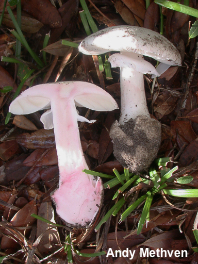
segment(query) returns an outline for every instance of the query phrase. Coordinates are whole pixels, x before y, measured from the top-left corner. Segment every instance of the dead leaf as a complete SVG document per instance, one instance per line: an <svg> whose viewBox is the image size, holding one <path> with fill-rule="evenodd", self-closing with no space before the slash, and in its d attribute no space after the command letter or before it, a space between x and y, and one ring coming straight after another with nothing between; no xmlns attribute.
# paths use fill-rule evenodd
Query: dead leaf
<svg viewBox="0 0 198 264"><path fill-rule="evenodd" d="M16 227L24 227L28 225L29 226L33 224L36 220L35 218L30 215L33 214L37 214L37 206L35 200L33 200L27 204L21 209L17 212L11 220L12 225Z"/></svg>
<svg viewBox="0 0 198 264"><path fill-rule="evenodd" d="M183 137L179 134L177 134L176 137L176 142L180 150L181 149L182 149L186 146L187 146L189 142Z"/></svg>
<svg viewBox="0 0 198 264"><path fill-rule="evenodd" d="M112 84L106 87L106 89L113 97L117 97L120 98L120 93L121 95L120 90L120 83L115 83L113 84Z"/></svg>
<svg viewBox="0 0 198 264"><path fill-rule="evenodd" d="M193 110L186 115L185 118L187 118L193 122L198 123L198 108L197 108Z"/></svg>
<svg viewBox="0 0 198 264"><path fill-rule="evenodd" d="M173 67L168 68L164 73L162 73L158 79L160 84L170 84L170 80L171 82L173 78L176 74L179 68L180 67L175 66Z"/></svg>
<svg viewBox="0 0 198 264"><path fill-rule="evenodd" d="M65 56L65 54L66 54L70 51L71 47L62 44L62 40L60 40L47 46L42 50L53 55L58 56ZM78 43L77 41L73 41L73 42Z"/></svg>
<svg viewBox="0 0 198 264"><path fill-rule="evenodd" d="M50 167L42 169L40 172L41 178L43 182L44 180L45 185L50 188L54 186L56 186L54 185L58 182L59 176L59 171L58 166L50 166Z"/></svg>
<svg viewBox="0 0 198 264"><path fill-rule="evenodd" d="M24 181L25 184L29 185L33 184L37 182L41 179L40 172L41 169L39 167L35 167L33 170L32 169L30 173L28 173L28 174Z"/></svg>
<svg viewBox="0 0 198 264"><path fill-rule="evenodd" d="M7 162L6 161L5 168L5 177L7 181L8 182L12 180L18 181L19 180L23 178L29 170L31 168L23 166L22 167L22 162L24 161L27 156L26 154L21 154L13 159Z"/></svg>
<svg viewBox="0 0 198 264"><path fill-rule="evenodd" d="M185 148L180 157L179 162L179 166L184 167L189 165L194 161L198 159L198 139L193 140L195 141L191 141L189 145Z"/></svg>
<svg viewBox="0 0 198 264"><path fill-rule="evenodd" d="M148 223L144 224L142 231L142 233L143 233L147 232L151 230L157 226L163 227L167 225L169 226L173 226L178 224L178 221L176 221L176 217L178 216L179 212L177 211L169 211L161 212L160 214L156 211L151 211L150 214L150 219ZM158 205L161 206L163 209L163 203L162 205Z"/></svg>
<svg viewBox="0 0 198 264"><path fill-rule="evenodd" d="M104 128L102 130L99 140L99 146L98 163L100 164L104 163L112 153L113 151L113 144L111 139L109 135L109 132L111 127L115 120L115 114L112 112L108 113L108 114L104 124Z"/></svg>
<svg viewBox="0 0 198 264"><path fill-rule="evenodd" d="M30 215L33 214L37 214L37 207L35 201L36 200L33 200L27 204L14 215L10 222L11 222L12 226L15 227L23 227L30 226L37 220ZM1 242L1 248L4 249L13 248L17 248L19 245L12 239L6 236L3 236ZM19 233L20 232L26 235L28 230L19 229ZM12 237L11 233L7 230L5 229L4 233ZM23 238L18 236L18 239L19 241ZM22 241L21 241L22 243L24 242Z"/></svg>
<svg viewBox="0 0 198 264"><path fill-rule="evenodd" d="M34 132L30 134L28 133L19 134L21 135L16 136L16 140L18 143L19 144L29 149L46 148L54 147L55 144L54 133L52 129L49 130L41 129Z"/></svg>
<svg viewBox="0 0 198 264"><path fill-rule="evenodd" d="M98 159L99 145L99 143L97 141L93 140L89 140L88 145L87 154L91 157L95 159Z"/></svg>
<svg viewBox="0 0 198 264"><path fill-rule="evenodd" d="M143 20L144 20L146 10L145 7L145 3L144 1L136 0L122 0L122 2L130 9L133 14L137 16Z"/></svg>
<svg viewBox="0 0 198 264"><path fill-rule="evenodd" d="M10 140L12 141L7 141L0 144L0 159L1 159L5 161L9 160L11 158L16 154L20 153L21 151L21 149L19 145L16 141L17 140Z"/></svg>
<svg viewBox="0 0 198 264"><path fill-rule="evenodd" d="M119 172L123 172L123 168L121 164L116 160L114 161L107 162L101 165L97 166L94 170L99 172L111 175L114 175L113 170L115 167Z"/></svg>
<svg viewBox="0 0 198 264"><path fill-rule="evenodd" d="M77 22L78 6L78 1L76 0L69 0L60 7L58 11L62 19L62 26L58 28L51 31L50 43L52 43L59 39L59 38L64 31L66 31L69 36L72 35L75 30Z"/></svg>
<svg viewBox="0 0 198 264"><path fill-rule="evenodd" d="M49 25L52 28L57 28L62 26L62 20L60 15L57 9L52 5L50 1L46 0L31 0L25 1L27 0L22 0L21 3L22 9L31 15L45 25Z"/></svg>
<svg viewBox="0 0 198 264"><path fill-rule="evenodd" d="M13 124L20 128L27 130L38 130L37 128L29 119L22 115L16 115L15 117L14 115Z"/></svg>
<svg viewBox="0 0 198 264"><path fill-rule="evenodd" d="M119 13L122 18L128 25L135 26L143 26L143 20L139 20L141 21L140 25L135 18L133 13L132 13L128 7L126 7L121 0L116 0L115 5L114 3L116 11Z"/></svg>
<svg viewBox="0 0 198 264"><path fill-rule="evenodd" d="M171 129L174 136L176 137L176 134L179 133L185 140L189 142L194 141L197 137L197 136L192 128L190 121L177 120L173 120L172 122L171 120Z"/></svg>
<svg viewBox="0 0 198 264"><path fill-rule="evenodd" d="M15 206L20 207L18 208L23 208L28 202L28 200L24 197L20 197L16 199L18 200L15 201Z"/></svg>
<svg viewBox="0 0 198 264"><path fill-rule="evenodd" d="M159 28L160 12L159 5L158 5L154 2L152 2L147 9L145 14L144 23L144 27L150 29L154 31L159 32Z"/></svg>
<svg viewBox="0 0 198 264"><path fill-rule="evenodd" d="M35 19L31 18L32 17L22 15L21 18L21 30L24 32L31 33L33 34L38 32L43 25L42 23ZM11 28L15 28L13 23L11 19L9 14L4 14L3 20L2 23L3 24L8 27ZM16 14L15 17L16 19Z"/></svg>
<svg viewBox="0 0 198 264"><path fill-rule="evenodd" d="M120 231L116 233L115 232L109 233L108 232L107 239L107 246L108 248L112 248L113 251L119 249L125 250L127 248L132 248L132 247L142 243L146 240L145 236L141 234L139 235L135 234L133 235L129 235L129 232L124 231Z"/></svg>
<svg viewBox="0 0 198 264"><path fill-rule="evenodd" d="M12 194L12 192L10 191L0 191L0 199L5 202L8 202L10 197ZM6 207L5 206L0 203L0 210L2 210Z"/></svg>
<svg viewBox="0 0 198 264"><path fill-rule="evenodd" d="M10 74L1 66L0 67L0 88L4 88L6 86L10 86L14 88L15 91L17 87L15 83L14 84L14 80Z"/></svg>
<svg viewBox="0 0 198 264"><path fill-rule="evenodd" d="M166 250L167 249L171 250L170 249L170 245L171 245L173 240L177 239L181 239L182 238L182 234L180 233L178 229L169 231L165 232L161 233L163 234L156 235L147 240L140 245L142 246L146 246L151 248L154 249L162 248Z"/></svg>
<svg viewBox="0 0 198 264"><path fill-rule="evenodd" d="M37 232L36 237L42 236L39 244L37 248L42 255L45 254L43 255L49 254L56 251L57 249L61 247L61 243L58 230L57 227L53 227L53 226L47 223L40 220L37 220ZM40 216L54 223L55 223L55 216L54 218L55 213L53 208L51 202L42 202L40 206L38 213L38 216Z"/></svg>
<svg viewBox="0 0 198 264"><path fill-rule="evenodd" d="M157 119L161 119L164 115L168 115L169 114L175 109L177 100L178 100L178 96L173 96L169 91L165 90L163 90L160 94L155 101L154 106L154 111L157 118Z"/></svg>
<svg viewBox="0 0 198 264"><path fill-rule="evenodd" d="M55 147L53 148L48 149L48 152L43 156L41 160L39 160L42 155L46 150L47 149L37 149L30 154L24 161L23 164L30 167L34 165L36 166L40 166L57 165L58 163L58 161L56 149Z"/></svg>

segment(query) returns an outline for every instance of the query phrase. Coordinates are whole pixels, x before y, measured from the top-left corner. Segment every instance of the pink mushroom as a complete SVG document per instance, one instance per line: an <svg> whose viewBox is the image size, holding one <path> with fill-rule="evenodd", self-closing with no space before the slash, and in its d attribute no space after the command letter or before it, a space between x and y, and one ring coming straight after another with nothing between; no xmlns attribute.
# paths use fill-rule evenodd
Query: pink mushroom
<svg viewBox="0 0 198 264"><path fill-rule="evenodd" d="M85 226L93 221L99 209L102 196L102 183L100 179L84 173L83 170L88 168L83 154L80 140L77 120L82 118L85 122L85 118L78 116L75 104L89 108L98 111L110 111L116 109L117 105L114 99L105 91L96 85L84 82L64 82L58 83L43 84L32 87L25 91L11 103L9 110L11 113L19 115L29 114L47 107L51 106L51 110L44 113L41 118L45 128L48 129L54 127L54 131L57 151L60 177L59 180L59 187L52 196L56 204L56 208L57 212L62 219L69 224L76 225Z"/></svg>

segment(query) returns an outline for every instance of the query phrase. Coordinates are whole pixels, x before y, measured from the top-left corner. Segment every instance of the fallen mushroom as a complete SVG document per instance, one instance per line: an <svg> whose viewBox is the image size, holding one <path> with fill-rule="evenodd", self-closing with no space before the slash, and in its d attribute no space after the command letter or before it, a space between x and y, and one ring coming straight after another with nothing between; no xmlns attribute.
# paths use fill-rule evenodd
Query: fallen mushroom
<svg viewBox="0 0 198 264"><path fill-rule="evenodd" d="M47 107L51 104L51 110L43 114L41 119L46 129L54 127L54 131L57 151L60 177L59 180L59 187L52 196L56 204L56 208L57 212L63 220L69 224L74 225L85 226L92 222L98 211L101 203L102 193L102 184L100 179L84 173L83 170L88 168L87 164L83 155L80 139L77 120L78 116L75 104L89 108L98 111L110 111L116 109L117 105L114 99L105 91L96 85L84 82L64 82L60 83L55 83L38 85L30 88L25 91L11 103L9 110L11 113L19 115L29 114Z"/></svg>
<svg viewBox="0 0 198 264"><path fill-rule="evenodd" d="M181 58L180 54L174 45L163 36L158 33L148 29L132 26L117 26L104 29L93 34L84 39L79 46L79 51L88 55L97 55L112 51L120 51L120 53L116 53L108 57L112 67L120 67L121 104L121 115L118 124L117 120L111 127L110 135L114 144L114 154L123 166L128 168L133 172L138 172L147 169L156 156L161 142L161 124L156 120L151 118L147 106L144 88L144 83L143 74L147 73L157 76L163 73L166 69L172 65L181 65ZM156 69L149 62L145 61L142 55L151 57L161 62Z"/></svg>

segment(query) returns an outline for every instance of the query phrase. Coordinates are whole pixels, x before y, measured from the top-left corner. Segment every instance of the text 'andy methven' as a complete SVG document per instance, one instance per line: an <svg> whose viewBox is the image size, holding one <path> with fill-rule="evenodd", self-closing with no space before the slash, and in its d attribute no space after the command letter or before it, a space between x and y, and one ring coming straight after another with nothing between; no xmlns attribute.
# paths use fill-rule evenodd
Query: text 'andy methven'
<svg viewBox="0 0 198 264"><path fill-rule="evenodd" d="M189 256L187 250L167 250L160 248L161 249L152 250L148 248L140 248L139 251L139 256L142 257L157 257L161 258L172 257L176 257L181 258ZM127 248L124 250L114 250L111 248L109 248L107 252L106 257L112 256L113 257L122 257L129 258L129 260L132 260L134 258L136 251L137 250L131 250Z"/></svg>

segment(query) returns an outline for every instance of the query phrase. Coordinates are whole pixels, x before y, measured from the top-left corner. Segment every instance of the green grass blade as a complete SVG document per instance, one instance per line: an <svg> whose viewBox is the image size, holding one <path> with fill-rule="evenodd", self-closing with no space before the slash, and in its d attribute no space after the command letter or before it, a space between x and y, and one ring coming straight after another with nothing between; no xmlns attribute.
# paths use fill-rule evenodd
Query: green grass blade
<svg viewBox="0 0 198 264"><path fill-rule="evenodd" d="M98 231L98 230L102 225L104 223L110 218L112 214L116 209L116 208L120 207L121 203L123 206L123 202L125 202L124 196L123 198L122 198L111 208L101 220L97 226L96 226L95 230Z"/></svg>
<svg viewBox="0 0 198 264"><path fill-rule="evenodd" d="M3 18L5 12L5 8L7 3L7 0L4 0L4 3L2 13L0 19L0 26L1 26Z"/></svg>
<svg viewBox="0 0 198 264"><path fill-rule="evenodd" d="M169 179L173 174L177 169L178 171L178 166L176 166L173 168L164 175L160 182L160 185Z"/></svg>
<svg viewBox="0 0 198 264"><path fill-rule="evenodd" d="M123 186L124 184L124 182L121 176L117 170L117 169L114 168L113 171L117 178L120 182Z"/></svg>
<svg viewBox="0 0 198 264"><path fill-rule="evenodd" d="M153 195L148 195L146 199L144 207L139 221L137 230L137 234L138 236L141 232L144 224L146 220L149 213L153 198Z"/></svg>
<svg viewBox="0 0 198 264"><path fill-rule="evenodd" d="M176 183L181 184L188 184L193 181L194 178L192 176L188 175L189 176L184 176L179 178L175 180Z"/></svg>
<svg viewBox="0 0 198 264"><path fill-rule="evenodd" d="M104 71L104 67L102 57L100 55L96 57L98 57L99 69L99 71L102 72Z"/></svg>
<svg viewBox="0 0 198 264"><path fill-rule="evenodd" d="M146 8L147 10L150 5L150 0L146 0Z"/></svg>
<svg viewBox="0 0 198 264"><path fill-rule="evenodd" d="M1 59L1 61L11 63L23 63L19 60L14 58L8 57L6 57L2 56Z"/></svg>
<svg viewBox="0 0 198 264"><path fill-rule="evenodd" d="M17 22L20 28L21 28L21 0L18 0L17 3ZM19 58L20 58L21 54L21 43L17 38L16 43L16 45L15 56Z"/></svg>
<svg viewBox="0 0 198 264"><path fill-rule="evenodd" d="M157 187L159 185L159 181L160 177L158 173L155 169L150 169L149 174L150 178L154 185L154 187Z"/></svg>
<svg viewBox="0 0 198 264"><path fill-rule="evenodd" d="M33 51L30 47L25 38L18 24L12 11L10 7L8 5L7 9L10 16L15 27L17 31L17 33L16 38L21 41L21 42L25 47L28 51L32 57L37 63L41 68L45 65L43 63L40 59ZM17 36L18 34L19 38L17 38ZM12 33L14 36L13 32L12 30Z"/></svg>
<svg viewBox="0 0 198 264"><path fill-rule="evenodd" d="M75 251L79 256L86 257L96 257L104 255L106 255L106 251L97 252L93 253L82 253L76 250Z"/></svg>
<svg viewBox="0 0 198 264"><path fill-rule="evenodd" d="M67 234L66 240L67 246L66 244L67 258L67 262L69 263L73 263L72 255L72 251L71 242L70 233L68 236Z"/></svg>
<svg viewBox="0 0 198 264"><path fill-rule="evenodd" d="M125 191L139 176L136 175L134 176L129 180L120 188L119 188L113 197L112 200L116 199L118 197L119 193L121 193Z"/></svg>
<svg viewBox="0 0 198 264"><path fill-rule="evenodd" d="M192 247L192 250L197 253L198 253L198 248Z"/></svg>
<svg viewBox="0 0 198 264"><path fill-rule="evenodd" d="M160 175L162 179L164 175L170 171L170 168L165 167L161 167L163 168L160 168Z"/></svg>
<svg viewBox="0 0 198 264"><path fill-rule="evenodd" d="M198 189L176 189L178 190L172 189L163 189L163 192L168 195L175 196L173 197L189 198L197 198L198 196Z"/></svg>
<svg viewBox="0 0 198 264"><path fill-rule="evenodd" d="M111 175L101 173L99 172L94 171L85 169L82 171L85 172L87 174L88 174L99 177L104 178L109 178L113 179L116 177Z"/></svg>
<svg viewBox="0 0 198 264"><path fill-rule="evenodd" d="M189 6L189 0L184 0L183 4L187 6Z"/></svg>
<svg viewBox="0 0 198 264"><path fill-rule="evenodd" d="M155 160L155 162L159 168L160 166L165 167L167 166L165 165L169 164L167 163L172 161L171 157L163 157L165 158L160 158Z"/></svg>
<svg viewBox="0 0 198 264"><path fill-rule="evenodd" d="M62 44L65 45L76 48L78 48L79 44L77 44L77 43L65 40L62 40Z"/></svg>
<svg viewBox="0 0 198 264"><path fill-rule="evenodd" d="M104 65L105 72L106 78L106 79L110 80L113 79L111 71L111 66L110 62L106 59Z"/></svg>
<svg viewBox="0 0 198 264"><path fill-rule="evenodd" d="M87 35L91 35L91 31L88 23L86 15L84 10L79 12L83 26Z"/></svg>
<svg viewBox="0 0 198 264"><path fill-rule="evenodd" d="M117 214L120 210L126 201L123 199L121 203L120 201L120 203L113 212L112 215L114 216L118 215Z"/></svg>
<svg viewBox="0 0 198 264"><path fill-rule="evenodd" d="M157 4L170 9L176 11L192 16L198 18L198 10L194 8L177 3L171 1L161 0L155 0L154 2Z"/></svg>
<svg viewBox="0 0 198 264"><path fill-rule="evenodd" d="M31 214L31 216L46 223L50 224L57 227L65 227L65 226L58 224L52 222L42 217L35 214Z"/></svg>
<svg viewBox="0 0 198 264"><path fill-rule="evenodd" d="M163 35L164 31L164 18L162 10L162 6L160 6L160 34Z"/></svg>
<svg viewBox="0 0 198 264"><path fill-rule="evenodd" d="M104 188L108 188L109 189L116 186L116 185L120 184L120 182L117 177L114 177L114 178L110 180L103 184ZM121 177L120 178L123 180L125 180L125 175L123 174L119 176Z"/></svg>
<svg viewBox="0 0 198 264"><path fill-rule="evenodd" d="M130 206L125 210L121 216L121 217L120 221L124 221L131 213L134 209L142 203L147 197L146 193L145 195L142 196L138 199Z"/></svg>
<svg viewBox="0 0 198 264"><path fill-rule="evenodd" d="M81 5L84 11L86 16L91 29L94 33L98 31L98 29L92 17L85 1L86 0L80 0Z"/></svg>
<svg viewBox="0 0 198 264"><path fill-rule="evenodd" d="M192 230L197 243L198 245L198 229L194 229Z"/></svg>
<svg viewBox="0 0 198 264"><path fill-rule="evenodd" d="M126 179L126 181L128 181L130 176L129 175L129 169L128 168L124 168L124 172Z"/></svg>
<svg viewBox="0 0 198 264"><path fill-rule="evenodd" d="M11 86L5 86L5 88L4 86L2 90L1 88L1 93L5 93L9 92L13 90L13 87Z"/></svg>
<svg viewBox="0 0 198 264"><path fill-rule="evenodd" d="M189 33L189 38L196 38L194 37L198 36L198 20L194 22L191 27Z"/></svg>
<svg viewBox="0 0 198 264"><path fill-rule="evenodd" d="M47 35L46 33L43 43L43 49L47 46L50 38L50 33L48 33ZM42 50L43 58L45 65L47 65L46 54L46 53L47 52L43 51Z"/></svg>

